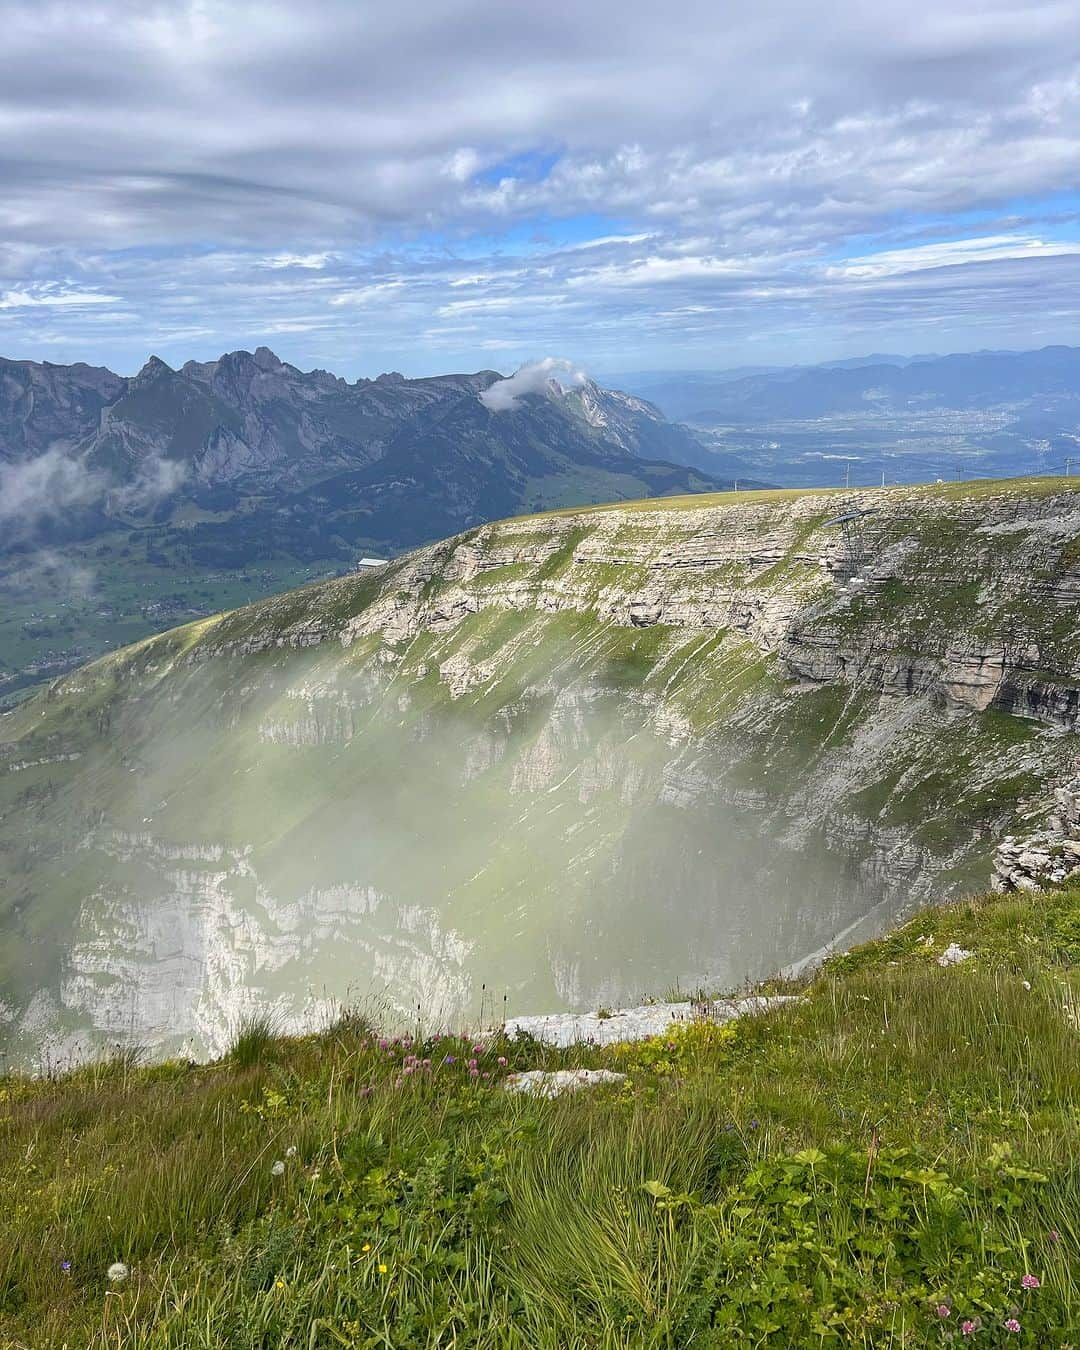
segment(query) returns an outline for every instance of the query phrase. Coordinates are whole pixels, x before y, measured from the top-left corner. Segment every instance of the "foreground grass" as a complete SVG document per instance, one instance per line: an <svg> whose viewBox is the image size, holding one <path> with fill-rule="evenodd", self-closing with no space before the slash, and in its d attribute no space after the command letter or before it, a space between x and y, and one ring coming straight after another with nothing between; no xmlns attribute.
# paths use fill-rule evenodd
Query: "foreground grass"
<svg viewBox="0 0 1080 1350"><path fill-rule="evenodd" d="M386 1041L357 1018L308 1040L279 1040L254 1023L230 1057L214 1065L133 1066L130 1057L47 1082L0 1078L0 1346L96 1348L323 1347L922 1346L943 1344L1069 1346L1080 1323L1080 891L979 901L927 913L891 937L834 961L806 987L803 1004L733 1026L696 1025L633 1047L556 1051L521 1039ZM546 1102L504 1092L500 1081L515 1069L568 1064L612 1067L628 1075L623 1084ZM947 970L934 959L953 940L976 956ZM124 1262L128 1278L109 1281L112 1262Z"/></svg>

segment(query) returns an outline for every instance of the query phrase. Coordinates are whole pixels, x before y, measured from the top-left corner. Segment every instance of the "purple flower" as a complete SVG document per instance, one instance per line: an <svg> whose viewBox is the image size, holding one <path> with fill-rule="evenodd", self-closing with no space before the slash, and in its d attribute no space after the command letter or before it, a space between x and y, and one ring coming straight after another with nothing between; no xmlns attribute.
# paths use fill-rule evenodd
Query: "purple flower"
<svg viewBox="0 0 1080 1350"><path fill-rule="evenodd" d="M484 1045L480 1044L475 1044L473 1047L473 1051L475 1055L480 1055L484 1053L485 1049Z"/></svg>
<svg viewBox="0 0 1080 1350"><path fill-rule="evenodd" d="M974 1335L978 1328L974 1321L967 1319L961 1323L961 1334L965 1337L969 1337Z"/></svg>
<svg viewBox="0 0 1080 1350"><path fill-rule="evenodd" d="M71 1264L70 1260L63 1260L60 1264L60 1269L62 1273L67 1274L71 1272Z"/></svg>
<svg viewBox="0 0 1080 1350"><path fill-rule="evenodd" d="M947 1304L938 1304L935 1310L938 1317L942 1319L948 1318L951 1314L951 1310Z"/></svg>
<svg viewBox="0 0 1080 1350"><path fill-rule="evenodd" d="M1031 1290L1038 1289L1041 1283L1038 1277L1033 1274L1026 1274L1022 1277L1021 1284L1025 1290Z"/></svg>
<svg viewBox="0 0 1080 1350"><path fill-rule="evenodd" d="M469 1072L469 1076L474 1079L479 1077L480 1072L478 1068L474 1067L470 1067Z"/></svg>
<svg viewBox="0 0 1080 1350"><path fill-rule="evenodd" d="M446 1054L443 1061L446 1065L451 1065L455 1063L455 1056L451 1054Z"/></svg>
<svg viewBox="0 0 1080 1350"><path fill-rule="evenodd" d="M1004 1324L1004 1328L1011 1333L1019 1333L1021 1330L1021 1326L1019 1322L1016 1318L1008 1318Z"/></svg>

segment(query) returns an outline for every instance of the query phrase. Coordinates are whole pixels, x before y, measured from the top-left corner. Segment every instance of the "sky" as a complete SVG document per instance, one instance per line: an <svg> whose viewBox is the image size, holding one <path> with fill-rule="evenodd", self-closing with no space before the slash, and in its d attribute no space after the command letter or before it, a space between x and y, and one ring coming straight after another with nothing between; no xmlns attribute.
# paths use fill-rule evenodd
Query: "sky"
<svg viewBox="0 0 1080 1350"><path fill-rule="evenodd" d="M153 352L173 365L263 343L302 368L324 367L350 378L395 368L410 375L497 367L557 356L595 372L803 363L877 351L916 353L1080 343L1080 15L1076 1L835 0L815 6L778 0L642 3L638 0L412 0L405 6L341 0L294 3L0 0L0 355L63 362L83 360L130 374Z"/></svg>

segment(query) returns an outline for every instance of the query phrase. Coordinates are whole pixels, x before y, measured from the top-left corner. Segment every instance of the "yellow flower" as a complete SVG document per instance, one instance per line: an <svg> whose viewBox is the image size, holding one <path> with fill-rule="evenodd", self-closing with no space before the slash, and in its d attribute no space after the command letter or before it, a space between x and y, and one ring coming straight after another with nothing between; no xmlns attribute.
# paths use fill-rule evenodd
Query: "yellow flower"
<svg viewBox="0 0 1080 1350"><path fill-rule="evenodd" d="M278 1278L275 1283L275 1287L280 1290L285 1289L285 1282L282 1278Z"/></svg>
<svg viewBox="0 0 1080 1350"><path fill-rule="evenodd" d="M371 1251L371 1243L365 1243L362 1248L362 1252L366 1254Z"/></svg>
<svg viewBox="0 0 1080 1350"><path fill-rule="evenodd" d="M380 1274L386 1274L388 1267L384 1264L380 1264L378 1268Z"/></svg>

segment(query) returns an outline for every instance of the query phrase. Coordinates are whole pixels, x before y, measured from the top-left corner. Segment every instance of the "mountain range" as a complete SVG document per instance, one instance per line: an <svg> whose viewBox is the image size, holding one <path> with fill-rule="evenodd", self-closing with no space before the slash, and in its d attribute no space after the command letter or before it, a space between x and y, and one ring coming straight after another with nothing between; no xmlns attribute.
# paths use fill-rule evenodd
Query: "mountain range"
<svg viewBox="0 0 1080 1350"><path fill-rule="evenodd" d="M1054 346L1032 351L983 351L942 355L905 356L879 353L809 366L744 368L727 371L647 372L619 375L620 384L648 395L670 415L695 424L726 420L764 424L781 419L807 419L871 411L893 414L1004 409L1074 422L1080 419L1080 348Z"/></svg>
<svg viewBox="0 0 1080 1350"><path fill-rule="evenodd" d="M263 347L173 369L154 356L130 379L96 366L0 360L0 703L98 654L194 615L209 613L351 567L361 555L385 556L499 517L584 503L694 492L725 485L697 434L668 420L647 400L605 389L573 372L560 383L542 362L509 380L492 370L411 380L393 372L351 383L321 370L303 372Z"/></svg>
<svg viewBox="0 0 1080 1350"><path fill-rule="evenodd" d="M716 487L716 479L691 467L710 458L691 431L670 423L648 402L585 382L565 389L552 379L501 404L483 399L504 378L492 371L411 380L394 373L351 383L319 369L305 374L262 347L172 369L155 356L131 379L101 368L0 360L0 455L9 524L8 547L91 537L117 527L152 522L169 526L194 560L211 564L240 565L284 551L299 557L348 559L359 550L394 551L503 515L588 502Z"/></svg>

